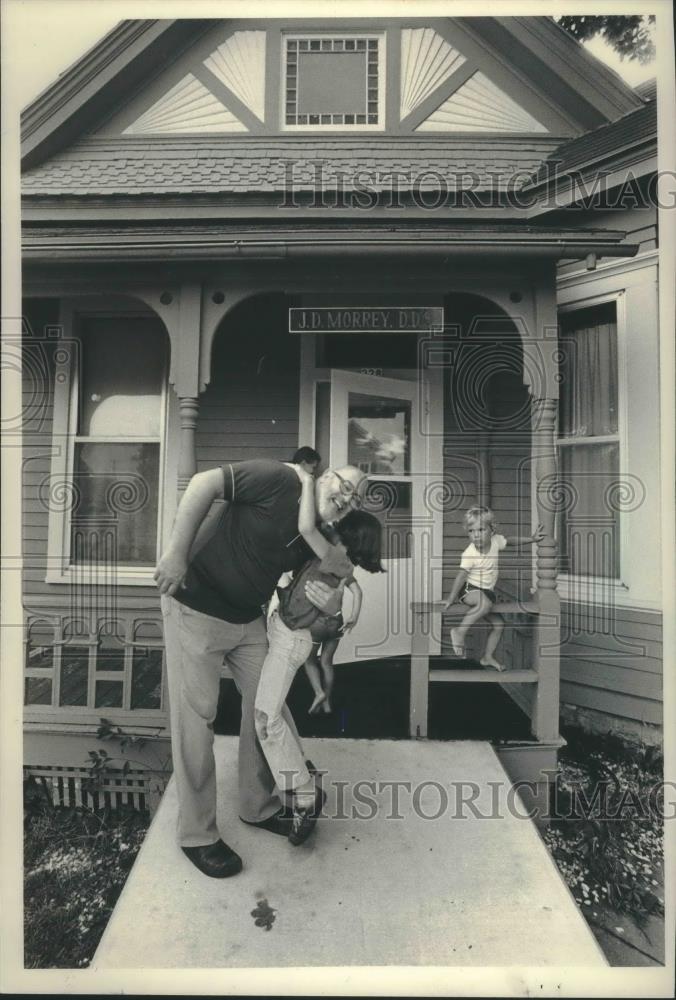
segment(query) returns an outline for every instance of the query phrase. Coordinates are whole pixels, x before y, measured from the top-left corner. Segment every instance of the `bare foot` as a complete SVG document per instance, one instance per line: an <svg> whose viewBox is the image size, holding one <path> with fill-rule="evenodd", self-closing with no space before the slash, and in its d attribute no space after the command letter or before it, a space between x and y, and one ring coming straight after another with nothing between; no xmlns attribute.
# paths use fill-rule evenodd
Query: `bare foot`
<svg viewBox="0 0 676 1000"><path fill-rule="evenodd" d="M330 714L332 712L332 708L328 697L326 697L321 707L323 712L326 714Z"/></svg>
<svg viewBox="0 0 676 1000"><path fill-rule="evenodd" d="M501 672L505 670L505 666L498 661L492 656L484 656L480 661L481 666L488 666L492 667Z"/></svg>
<svg viewBox="0 0 676 1000"><path fill-rule="evenodd" d="M320 705L326 701L326 695L324 692L320 692L320 693L316 695L308 711L308 714L316 714L319 710ZM326 708L323 709L326 711Z"/></svg>
<svg viewBox="0 0 676 1000"><path fill-rule="evenodd" d="M456 656L464 658L465 654L464 645L461 639L459 639L457 628L451 628L450 634L453 650Z"/></svg>

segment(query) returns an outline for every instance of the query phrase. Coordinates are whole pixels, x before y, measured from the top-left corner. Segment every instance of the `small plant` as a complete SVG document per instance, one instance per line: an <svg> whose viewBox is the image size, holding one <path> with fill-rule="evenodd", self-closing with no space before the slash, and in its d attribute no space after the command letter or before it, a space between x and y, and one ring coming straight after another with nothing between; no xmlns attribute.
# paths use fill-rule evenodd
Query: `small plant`
<svg viewBox="0 0 676 1000"><path fill-rule="evenodd" d="M128 755L130 750L143 750L147 744L156 742L161 730L150 738L127 733L118 725L113 724L109 719L101 718L96 733L97 740L105 741L110 740L117 744L120 754L110 755L105 749L91 750L88 755L90 760L87 777L82 787L84 791L92 793L100 790L109 779L129 775L134 764L143 772L147 779L149 796L155 801L162 795L170 775L171 754L167 753L163 758L153 753L155 760L151 763L144 759L135 758ZM116 764L122 760L121 767Z"/></svg>
<svg viewBox="0 0 676 1000"><path fill-rule="evenodd" d="M662 756L654 747L630 744L614 735L598 737L571 730L564 733L569 744L561 751L556 800L556 816L544 834L545 840L576 900L583 909L604 904L621 913L628 913L640 924L650 914L663 914L662 880L663 824L655 791L662 779ZM574 808L581 802L588 804L582 810Z"/></svg>

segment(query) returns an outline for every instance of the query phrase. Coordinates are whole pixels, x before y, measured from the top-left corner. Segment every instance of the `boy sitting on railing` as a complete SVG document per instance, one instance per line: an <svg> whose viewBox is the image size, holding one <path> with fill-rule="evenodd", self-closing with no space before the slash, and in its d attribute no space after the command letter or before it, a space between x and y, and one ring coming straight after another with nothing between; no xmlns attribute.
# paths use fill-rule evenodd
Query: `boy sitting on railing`
<svg viewBox="0 0 676 1000"><path fill-rule="evenodd" d="M487 506L469 508L464 517L464 524L470 539L470 544L464 551L461 558L461 566L442 610L446 610L458 600L470 607L459 626L451 628L450 635L454 653L460 657L465 657L465 639L468 628L483 618L492 626L487 638L484 653L480 660L481 666L490 666L500 671L505 667L494 657L504 626L502 615L490 612L497 599L493 588L497 584L499 552L508 545L534 544L542 540L545 534L543 526L539 524L531 537L507 537L495 532L494 513Z"/></svg>

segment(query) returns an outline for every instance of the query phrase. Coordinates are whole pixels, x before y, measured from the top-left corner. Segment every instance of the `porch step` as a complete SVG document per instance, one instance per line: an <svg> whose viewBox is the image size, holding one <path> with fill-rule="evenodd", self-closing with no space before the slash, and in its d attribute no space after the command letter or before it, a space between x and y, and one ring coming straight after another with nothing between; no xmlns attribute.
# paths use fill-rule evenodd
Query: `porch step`
<svg viewBox="0 0 676 1000"><path fill-rule="evenodd" d="M305 740L305 751L318 767L331 768L323 783L329 797L316 831L305 844L294 849L284 838L243 825L236 817L237 739L216 736L219 791L219 827L225 840L244 858L244 871L225 881L206 879L186 859L174 842L177 805L173 780L168 788L94 958L93 968L111 973L121 969L243 969L355 966L605 966L605 960L530 820L524 818L499 758L487 742ZM275 919L269 930L254 924L264 898ZM440 787L448 791L448 805L441 809ZM392 782L402 783L393 809ZM471 797L472 809L461 805Z"/></svg>
<svg viewBox="0 0 676 1000"><path fill-rule="evenodd" d="M442 612L444 616L455 616L467 614L468 606L462 603L456 603L444 609L444 602L412 602L411 606L413 613L426 612ZM528 614L537 615L540 609L536 601L505 601L494 604L491 611L505 615L518 614Z"/></svg>
<svg viewBox="0 0 676 1000"><path fill-rule="evenodd" d="M456 668L436 667L433 661L430 662L429 682L500 683L537 683L538 675L536 671L531 669L498 671L489 667L473 668L456 667Z"/></svg>

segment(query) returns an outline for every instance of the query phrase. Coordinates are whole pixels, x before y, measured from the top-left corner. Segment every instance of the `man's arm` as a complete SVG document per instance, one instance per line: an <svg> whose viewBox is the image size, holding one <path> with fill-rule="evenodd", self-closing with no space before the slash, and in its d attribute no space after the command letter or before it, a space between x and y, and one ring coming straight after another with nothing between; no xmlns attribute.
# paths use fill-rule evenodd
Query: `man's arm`
<svg viewBox="0 0 676 1000"><path fill-rule="evenodd" d="M190 481L178 508L169 545L159 560L154 576L159 589L162 594L172 595L181 587L187 570L189 553L196 535L210 509L213 502L224 497L222 470L219 468L196 474Z"/></svg>
<svg viewBox="0 0 676 1000"><path fill-rule="evenodd" d="M324 582L319 580L308 580L305 585L305 593L309 601L316 607L324 613L330 615L336 615L341 611L343 591L343 583L334 589Z"/></svg>

